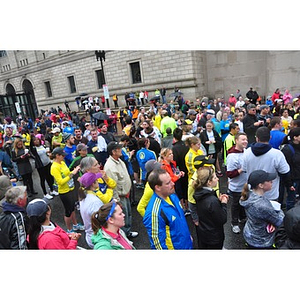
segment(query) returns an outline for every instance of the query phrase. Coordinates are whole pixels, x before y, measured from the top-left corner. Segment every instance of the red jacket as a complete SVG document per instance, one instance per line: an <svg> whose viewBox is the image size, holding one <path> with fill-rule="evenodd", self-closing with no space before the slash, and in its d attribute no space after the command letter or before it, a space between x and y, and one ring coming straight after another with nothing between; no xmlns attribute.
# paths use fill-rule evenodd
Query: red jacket
<svg viewBox="0 0 300 300"><path fill-rule="evenodd" d="M170 162L172 163L170 164L164 160L160 163L162 164L161 168L164 169L168 172L171 177L172 182L175 183L179 178L173 171L171 164L173 165L173 168L176 168L176 162L174 161Z"/></svg>
<svg viewBox="0 0 300 300"><path fill-rule="evenodd" d="M38 248L41 250L48 249L52 249L67 250L76 249L77 245L77 240L71 240L67 233L60 227L56 224L55 223L56 227L53 231L45 231L40 234L38 238Z"/></svg>

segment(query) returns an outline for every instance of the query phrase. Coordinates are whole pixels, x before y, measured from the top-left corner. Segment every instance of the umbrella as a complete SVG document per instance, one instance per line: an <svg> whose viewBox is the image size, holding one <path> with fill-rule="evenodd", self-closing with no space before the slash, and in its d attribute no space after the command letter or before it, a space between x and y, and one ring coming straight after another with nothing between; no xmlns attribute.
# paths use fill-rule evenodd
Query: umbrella
<svg viewBox="0 0 300 300"><path fill-rule="evenodd" d="M81 93L81 94L78 95L80 96L87 96L89 94L85 93Z"/></svg>
<svg viewBox="0 0 300 300"><path fill-rule="evenodd" d="M81 96L77 96L76 98L75 96L75 100L80 100L81 98Z"/></svg>
<svg viewBox="0 0 300 300"><path fill-rule="evenodd" d="M152 97L150 100L150 101L159 100L160 100L160 96L154 96L156 97Z"/></svg>
<svg viewBox="0 0 300 300"><path fill-rule="evenodd" d="M95 113L92 115L94 119L101 120L108 120L109 116L107 114L100 112L96 112L98 113Z"/></svg>
<svg viewBox="0 0 300 300"><path fill-rule="evenodd" d="M177 97L183 95L183 93L181 92L174 92L170 94L169 97Z"/></svg>
<svg viewBox="0 0 300 300"><path fill-rule="evenodd" d="M81 102L85 104L89 102L87 99Z"/></svg>

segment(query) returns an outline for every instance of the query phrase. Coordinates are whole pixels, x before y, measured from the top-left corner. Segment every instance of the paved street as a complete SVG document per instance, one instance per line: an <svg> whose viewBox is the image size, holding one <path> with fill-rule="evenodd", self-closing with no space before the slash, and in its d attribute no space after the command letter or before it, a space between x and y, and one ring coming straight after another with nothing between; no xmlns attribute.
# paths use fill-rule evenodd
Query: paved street
<svg viewBox="0 0 300 300"><path fill-rule="evenodd" d="M147 234L142 222L142 218L137 211L136 206L132 206L132 220L133 218L132 231L139 231L139 236L133 239L134 245L137 249L150 249L150 246ZM241 249L245 248L244 242L242 234L243 233L237 234L232 233L231 229L230 220L230 202L228 208L228 220L225 226L225 240L224 247L227 249ZM66 229L63 218L64 214L64 208L58 195L50 201L52 209L52 220L64 229ZM33 179L36 191L39 193L36 198L43 197L43 193L41 188L38 174L35 168L33 174ZM187 216L187 220L190 228L190 230L195 242L196 242L195 230L191 220L191 216ZM226 176L220 178L220 189L222 193L226 192ZM80 232L83 234L79 240L78 245L85 248L89 248L88 247L85 241L84 232ZM139 200L142 196L143 190L136 189L136 195ZM82 222L80 212L76 211L78 221Z"/></svg>

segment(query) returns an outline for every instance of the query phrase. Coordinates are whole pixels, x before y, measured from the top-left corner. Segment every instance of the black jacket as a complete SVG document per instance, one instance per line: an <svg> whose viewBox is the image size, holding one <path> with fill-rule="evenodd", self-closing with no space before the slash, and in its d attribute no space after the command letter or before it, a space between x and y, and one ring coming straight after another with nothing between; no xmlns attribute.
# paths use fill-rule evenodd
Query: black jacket
<svg viewBox="0 0 300 300"><path fill-rule="evenodd" d="M197 189L194 194L194 198L196 201L196 205L199 222L199 234L202 242L206 243L211 245L218 244L224 241L225 237L223 225L227 222L227 204L221 203L216 195L215 191L203 188Z"/></svg>
<svg viewBox="0 0 300 300"><path fill-rule="evenodd" d="M290 167L290 171L292 179L295 180L300 180L300 145L297 145L292 143L289 145L287 144L283 146L281 150L283 153ZM291 146L292 148L292 149L290 148Z"/></svg>
<svg viewBox="0 0 300 300"><path fill-rule="evenodd" d="M243 122L244 127L244 131L247 135L248 139L248 144L251 144L255 142L256 141L255 137L256 131L260 126L255 126L254 123L258 121L257 117L256 115L246 114L242 122Z"/></svg>
<svg viewBox="0 0 300 300"><path fill-rule="evenodd" d="M27 155L26 157L22 158L20 157L25 154L25 153L24 149L20 149L17 155L13 148L12 153L12 161L17 163L17 165L19 173L21 176L27 174L32 173L33 170L32 169L31 164L29 158L31 156Z"/></svg>
<svg viewBox="0 0 300 300"><path fill-rule="evenodd" d="M27 249L26 234L26 225L25 212L24 208L11 204L4 202L2 206L4 211L0 215L0 249Z"/></svg>
<svg viewBox="0 0 300 300"><path fill-rule="evenodd" d="M219 134L213 129L214 136L216 143L214 144L215 146L216 153L219 153L221 151L222 145L222 140ZM207 131L205 130L203 130L200 135L200 139L202 144L205 148L207 153L208 153L209 146L210 145L205 143L209 140L208 138Z"/></svg>
<svg viewBox="0 0 300 300"><path fill-rule="evenodd" d="M300 249L300 205L296 205L295 207L287 211L282 225L277 231L275 237L275 244L277 248L282 249Z"/></svg>

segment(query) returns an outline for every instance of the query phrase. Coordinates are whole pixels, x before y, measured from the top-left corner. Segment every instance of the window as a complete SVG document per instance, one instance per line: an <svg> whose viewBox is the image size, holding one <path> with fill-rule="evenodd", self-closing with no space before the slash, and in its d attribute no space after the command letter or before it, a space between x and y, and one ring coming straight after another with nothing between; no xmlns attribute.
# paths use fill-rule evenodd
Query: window
<svg viewBox="0 0 300 300"><path fill-rule="evenodd" d="M47 97L52 97L52 93L51 86L49 81L46 81L45 84L46 91L47 93Z"/></svg>
<svg viewBox="0 0 300 300"><path fill-rule="evenodd" d="M95 71L97 79L98 89L102 89L103 84L105 84L105 80L104 73L102 69L98 70Z"/></svg>
<svg viewBox="0 0 300 300"><path fill-rule="evenodd" d="M0 57L6 57L7 56L7 52L4 50L0 50Z"/></svg>
<svg viewBox="0 0 300 300"><path fill-rule="evenodd" d="M143 82L142 81L141 79L140 62L132 62L134 63L130 63L130 67L132 79L132 83L134 84Z"/></svg>
<svg viewBox="0 0 300 300"><path fill-rule="evenodd" d="M3 71L5 72L11 70L10 64L5 65L3 67Z"/></svg>
<svg viewBox="0 0 300 300"><path fill-rule="evenodd" d="M74 76L69 76L68 78L67 76L69 83L70 89L70 93L76 93L76 87L75 83Z"/></svg>
<svg viewBox="0 0 300 300"><path fill-rule="evenodd" d="M20 66L24 66L28 65L28 59L26 58L27 59L20 60Z"/></svg>

